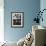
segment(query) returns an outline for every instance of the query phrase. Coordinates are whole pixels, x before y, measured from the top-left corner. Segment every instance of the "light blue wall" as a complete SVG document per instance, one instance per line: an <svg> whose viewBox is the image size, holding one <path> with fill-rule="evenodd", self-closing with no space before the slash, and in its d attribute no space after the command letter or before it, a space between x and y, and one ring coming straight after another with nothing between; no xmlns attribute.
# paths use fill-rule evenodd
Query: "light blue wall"
<svg viewBox="0 0 46 46"><path fill-rule="evenodd" d="M5 19L4 24L4 32L5 38L4 36L5 40L10 41L17 41L21 38L25 36L30 30L31 32L31 28L34 23L33 22L34 17L36 17L36 14L35 14L38 10L39 12L40 6L40 1L38 0L4 0L4 7L5 5L4 10L4 21ZM11 12L17 12L15 11L20 11L24 12L24 27L22 28L11 28Z"/></svg>
<svg viewBox="0 0 46 46"><path fill-rule="evenodd" d="M41 25L46 27L46 10L43 12L42 18L43 16L43 23L41 20L40 25ZM46 0L41 0L40 3L40 10L43 11L41 10L46 9L46 4Z"/></svg>

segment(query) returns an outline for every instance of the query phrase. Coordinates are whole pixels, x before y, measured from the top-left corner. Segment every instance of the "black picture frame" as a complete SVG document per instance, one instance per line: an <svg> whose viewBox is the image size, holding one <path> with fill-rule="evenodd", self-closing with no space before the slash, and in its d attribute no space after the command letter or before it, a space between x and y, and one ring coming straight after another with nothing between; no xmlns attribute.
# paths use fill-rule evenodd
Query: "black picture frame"
<svg viewBox="0 0 46 46"><path fill-rule="evenodd" d="M18 28L24 27L24 12L11 12L11 27L17 28L20 27Z"/></svg>

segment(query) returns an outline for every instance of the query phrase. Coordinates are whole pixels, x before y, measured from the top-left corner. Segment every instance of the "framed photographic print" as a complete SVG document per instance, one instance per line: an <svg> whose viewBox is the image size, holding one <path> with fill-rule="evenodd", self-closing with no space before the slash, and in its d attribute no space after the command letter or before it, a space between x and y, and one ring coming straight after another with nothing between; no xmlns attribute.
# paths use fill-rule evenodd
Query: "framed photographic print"
<svg viewBox="0 0 46 46"><path fill-rule="evenodd" d="M24 25L24 12L11 12L11 26L14 27L23 27Z"/></svg>

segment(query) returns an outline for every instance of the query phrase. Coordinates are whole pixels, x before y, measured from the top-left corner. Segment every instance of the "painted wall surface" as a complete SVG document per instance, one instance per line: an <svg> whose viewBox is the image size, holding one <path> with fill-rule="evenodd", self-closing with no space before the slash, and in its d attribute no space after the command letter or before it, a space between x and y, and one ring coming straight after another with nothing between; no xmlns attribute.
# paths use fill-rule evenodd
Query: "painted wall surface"
<svg viewBox="0 0 46 46"><path fill-rule="evenodd" d="M0 3L0 42L4 41L4 0L1 0Z"/></svg>
<svg viewBox="0 0 46 46"><path fill-rule="evenodd" d="M4 34L5 38L4 36L5 40L10 41L17 41L21 38L25 36L30 30L31 32L32 25L36 23L33 23L34 16L35 17L38 15L34 14L39 11L40 7L40 1L38 0L4 0L4 21L5 19L4 24ZM17 12L15 11L20 11L24 12L24 27L22 28L12 28L11 25L11 12Z"/></svg>
<svg viewBox="0 0 46 46"><path fill-rule="evenodd" d="M42 18L43 16L43 23L41 20L40 25L46 26L46 10L43 12ZM44 9L46 9L46 4L46 0L41 0L40 3L40 7L41 11Z"/></svg>

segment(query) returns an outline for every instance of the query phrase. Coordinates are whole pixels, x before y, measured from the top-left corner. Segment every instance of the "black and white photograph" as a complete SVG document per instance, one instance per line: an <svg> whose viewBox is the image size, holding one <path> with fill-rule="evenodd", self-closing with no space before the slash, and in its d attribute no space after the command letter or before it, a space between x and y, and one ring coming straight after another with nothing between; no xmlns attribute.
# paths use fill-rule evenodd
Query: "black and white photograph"
<svg viewBox="0 0 46 46"><path fill-rule="evenodd" d="M24 12L11 12L11 26L14 27L23 27L24 21Z"/></svg>

